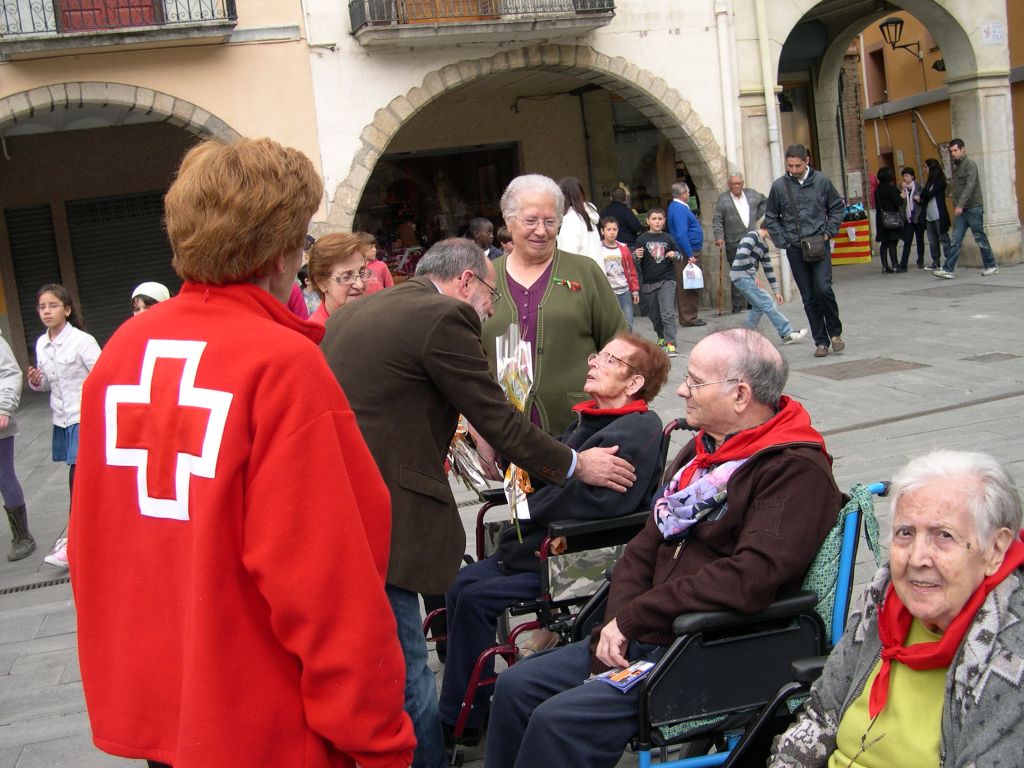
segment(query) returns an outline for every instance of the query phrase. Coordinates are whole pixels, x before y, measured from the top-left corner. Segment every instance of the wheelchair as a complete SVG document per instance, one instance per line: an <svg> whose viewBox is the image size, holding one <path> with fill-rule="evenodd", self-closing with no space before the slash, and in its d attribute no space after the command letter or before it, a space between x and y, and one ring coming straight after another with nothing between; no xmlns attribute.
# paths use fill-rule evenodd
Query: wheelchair
<svg viewBox="0 0 1024 768"><path fill-rule="evenodd" d="M545 538L537 554L541 563L541 589L537 599L513 603L498 620L498 644L484 651L475 662L453 731L452 765L461 764L463 739L478 689L495 684L496 674L486 673L493 659L501 658L509 667L520 658L520 639L524 633L545 628L557 635L559 645L568 642L573 633L579 611L602 588L607 570L621 555L627 542L642 529L650 513L650 503L661 485L672 437L676 430L688 428L684 419L675 419L663 427L657 465L639 511L614 518L595 520L566 520L550 524ZM476 557L479 562L496 551L498 536L508 521L487 521L488 512L508 504L502 489L490 489L480 493L484 502L476 517ZM427 642L441 642L447 639L446 634L432 634L431 629L445 613L445 607L428 612L422 625ZM512 620L526 615L534 618L512 626Z"/></svg>
<svg viewBox="0 0 1024 768"><path fill-rule="evenodd" d="M877 521L874 516L872 495L886 496L889 483L853 486L835 524L809 570L799 593L781 597L759 614L747 615L729 611L694 612L678 616L672 625L676 639L639 686L638 734L633 745L641 768L652 766L654 749L660 752L659 765L675 768L703 768L707 766L764 766L773 736L785 729L835 643L842 637L852 594L854 569L862 525L877 566L880 561ZM602 622L609 587L607 583L580 612L570 639L581 640ZM668 751L677 749L680 757L670 760Z"/></svg>

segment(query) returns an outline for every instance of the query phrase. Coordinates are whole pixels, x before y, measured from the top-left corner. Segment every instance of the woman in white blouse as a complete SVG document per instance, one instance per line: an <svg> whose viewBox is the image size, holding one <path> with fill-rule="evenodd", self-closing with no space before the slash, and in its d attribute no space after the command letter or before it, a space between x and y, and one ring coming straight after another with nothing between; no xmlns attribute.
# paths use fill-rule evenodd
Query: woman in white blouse
<svg viewBox="0 0 1024 768"><path fill-rule="evenodd" d="M558 183L565 199L565 208L561 226L556 241L558 249L592 258L603 270L603 260L600 243L601 239L598 226L599 215L595 206L587 200L582 184L577 177L564 177Z"/></svg>
<svg viewBox="0 0 1024 768"><path fill-rule="evenodd" d="M81 398L84 381L98 359L100 348L94 337L75 327L72 300L66 288L58 284L47 284L37 291L37 308L40 318L47 330L36 342L36 367L30 366L28 370L28 381L31 388L38 391L49 391L53 426L52 457L55 462L66 462L69 466L69 488L73 489L75 463L77 458ZM67 568L66 536L57 539L52 553L44 558L45 562L58 567Z"/></svg>

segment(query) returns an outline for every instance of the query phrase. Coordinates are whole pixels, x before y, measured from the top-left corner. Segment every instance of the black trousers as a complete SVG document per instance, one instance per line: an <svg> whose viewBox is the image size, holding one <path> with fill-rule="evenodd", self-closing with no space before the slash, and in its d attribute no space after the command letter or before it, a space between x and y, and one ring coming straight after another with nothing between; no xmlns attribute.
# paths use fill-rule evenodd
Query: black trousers
<svg viewBox="0 0 1024 768"><path fill-rule="evenodd" d="M816 346L830 347L832 337L841 335L843 331L836 298L832 286L832 269L830 248L822 260L815 262L804 262L799 245L788 247L786 251L793 278L799 288L810 330Z"/></svg>
<svg viewBox="0 0 1024 768"><path fill-rule="evenodd" d="M924 240L925 224L923 221L918 223L905 222L902 238L903 242L902 253L900 263L900 267L904 269L908 267L909 256L911 247L911 243L916 236L916 252L918 265L923 265L925 245Z"/></svg>

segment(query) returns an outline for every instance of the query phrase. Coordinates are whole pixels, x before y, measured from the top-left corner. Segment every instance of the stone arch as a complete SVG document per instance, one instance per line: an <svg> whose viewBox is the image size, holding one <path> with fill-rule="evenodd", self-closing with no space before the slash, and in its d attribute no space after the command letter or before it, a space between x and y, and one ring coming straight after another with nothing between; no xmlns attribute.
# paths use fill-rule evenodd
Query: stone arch
<svg viewBox="0 0 1024 768"><path fill-rule="evenodd" d="M953 135L963 138L974 161L978 163L985 197L985 227L993 250L1001 261L1015 263L1021 260L1022 235L1017 205L1017 190L1014 177L1014 139L1008 47L984 44L979 19L1007 22L1005 0L898 0L898 9L908 12L923 23L941 47L946 68L945 84L949 100ZM848 42L862 29L895 9L890 5L886 10L865 12L854 19L846 18L846 27L830 30L827 50L812 73L817 118L816 122L821 168L834 177L838 171L838 141L832 116L838 98L836 89L842 56ZM794 29L822 0L794 0L780 7L771 17L769 37L774 41L787 41ZM783 44L773 46L772 61L777 73L781 60Z"/></svg>
<svg viewBox="0 0 1024 768"><path fill-rule="evenodd" d="M222 120L211 113L189 102L162 92L138 86L108 82L67 82L34 88L0 99L0 126L18 122L20 118L30 117L38 111L51 110L59 107L70 108L87 104L120 107L133 111L164 116L164 121L197 135L214 137L226 141L237 140L241 135Z"/></svg>
<svg viewBox="0 0 1024 768"><path fill-rule="evenodd" d="M373 121L365 127L360 137L361 145L354 158L349 174L337 187L325 226L331 230L350 227L361 196L377 161L403 124L434 100L472 82L492 74L527 69L548 69L583 76L592 83L620 95L638 108L671 143L698 184L714 190L724 189L727 170L726 158L713 134L687 100L662 79L620 57L610 57L584 45L536 45L500 53L488 58L459 61L428 73L420 84L377 111Z"/></svg>

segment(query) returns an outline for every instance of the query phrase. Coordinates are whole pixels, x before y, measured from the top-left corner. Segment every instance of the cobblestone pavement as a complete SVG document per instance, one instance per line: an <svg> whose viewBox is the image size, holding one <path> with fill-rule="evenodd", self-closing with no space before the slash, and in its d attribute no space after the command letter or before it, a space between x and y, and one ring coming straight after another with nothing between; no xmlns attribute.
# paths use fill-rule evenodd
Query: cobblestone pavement
<svg viewBox="0 0 1024 768"><path fill-rule="evenodd" d="M910 457L942 446L988 451L1006 463L1019 485L1024 481L1024 456L1019 435L1024 395L1024 319L1019 309L1024 292L1024 267L1003 268L999 275L983 278L977 269L960 269L953 281L937 281L926 270L883 276L873 264L836 267L836 289L845 326L846 352L813 359L810 342L781 348L792 369L787 392L803 403L826 438L840 486L887 478ZM42 558L65 524L68 504L66 468L49 461L49 413L45 397L27 391L18 418L21 430L16 440L16 466L28 499L31 526L41 548L29 558L14 564L0 558L0 768L127 766L144 764L109 757L92 747L77 665L75 623L70 587L63 573L42 563ZM708 327L679 329L679 357L675 360L669 384L652 406L667 420L683 415L682 402L674 393L685 372L687 352L709 331L740 325L743 316L702 312ZM476 509L466 491L457 491L470 538ZM799 301L782 308L797 328L807 326ZM865 583L874 567L864 546L856 580ZM635 323L638 331L652 337L650 322L642 318ZM877 507L885 531L889 512L884 500ZM478 748L467 755L467 765L481 766ZM765 322L761 328L775 341L774 331ZM621 765L635 765L635 758L627 755Z"/></svg>

